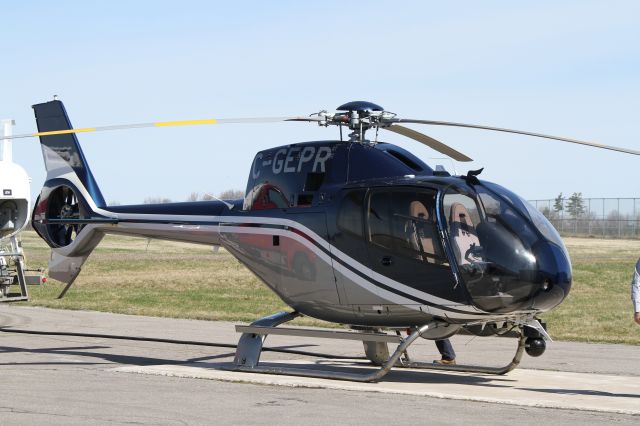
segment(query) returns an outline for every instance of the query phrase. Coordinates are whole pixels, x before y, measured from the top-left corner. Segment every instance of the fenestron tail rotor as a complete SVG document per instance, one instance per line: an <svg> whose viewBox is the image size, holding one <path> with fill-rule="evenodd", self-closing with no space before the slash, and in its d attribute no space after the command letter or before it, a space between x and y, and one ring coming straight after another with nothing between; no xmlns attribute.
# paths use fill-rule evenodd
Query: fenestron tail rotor
<svg viewBox="0 0 640 426"><path fill-rule="evenodd" d="M640 151L587 141L532 132L481 125L429 120L399 118L395 114L384 110L381 106L366 101L353 101L340 106L334 114L324 111L307 116L259 117L237 118L211 118L191 120L163 121L140 123L53 130L2 137L0 139L15 139L35 137L48 137L58 135L106 131L141 128L186 126L199 125L265 123L288 122L313 122L325 127L332 126L340 127L342 136L342 127L348 128L352 131L349 135L349 142L372 143L364 137L366 132L372 129L376 130L376 143L378 130L383 129L416 140L429 147L458 161L473 161L470 157L439 141L430 136L413 129L400 125L400 123L467 128L517 134L583 145L635 155L640 155Z"/></svg>
<svg viewBox="0 0 640 426"><path fill-rule="evenodd" d="M47 230L52 242L59 247L63 247L71 244L80 231L83 225L76 223L69 223L79 220L84 214L74 190L68 186L62 185L54 190L49 198L46 215Z"/></svg>

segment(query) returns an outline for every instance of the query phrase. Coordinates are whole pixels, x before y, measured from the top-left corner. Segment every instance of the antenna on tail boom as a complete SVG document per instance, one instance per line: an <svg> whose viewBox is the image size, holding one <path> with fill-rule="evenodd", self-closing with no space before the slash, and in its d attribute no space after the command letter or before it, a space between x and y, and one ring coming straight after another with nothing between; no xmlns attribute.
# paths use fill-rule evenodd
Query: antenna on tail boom
<svg viewBox="0 0 640 426"><path fill-rule="evenodd" d="M0 161L12 162L12 139L2 139L0 147ZM12 135L13 125L15 125L15 121L12 119L0 119L0 124L3 128L3 137L11 137Z"/></svg>

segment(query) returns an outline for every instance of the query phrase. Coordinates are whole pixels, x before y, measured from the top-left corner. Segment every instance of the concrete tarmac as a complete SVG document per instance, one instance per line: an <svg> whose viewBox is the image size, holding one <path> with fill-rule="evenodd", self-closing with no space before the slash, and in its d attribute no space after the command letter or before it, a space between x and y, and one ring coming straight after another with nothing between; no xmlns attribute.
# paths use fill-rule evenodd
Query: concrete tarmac
<svg viewBox="0 0 640 426"><path fill-rule="evenodd" d="M563 424L605 423L638 424L640 420L640 347L553 342L541 358L524 357L521 368L505 376L454 373L394 371L379 384L366 384L229 372L218 369L233 360L234 348L108 338L104 335L186 340L214 344L234 345L238 338L232 323L155 318L80 311L65 311L0 304L0 379L3 397L0 401L0 423L5 424L123 424L127 423L158 424L354 424L371 423L500 424L553 422ZM509 361L515 350L515 339L457 336L452 339L460 362L499 365ZM362 355L362 344L358 342L270 336L265 346L358 358ZM314 365L319 358L265 351L262 362ZM430 361L438 356L431 341L419 341L410 352L414 359ZM50 334L67 332L95 334L91 337ZM359 360L348 368L362 368ZM323 366L337 361L324 359Z"/></svg>

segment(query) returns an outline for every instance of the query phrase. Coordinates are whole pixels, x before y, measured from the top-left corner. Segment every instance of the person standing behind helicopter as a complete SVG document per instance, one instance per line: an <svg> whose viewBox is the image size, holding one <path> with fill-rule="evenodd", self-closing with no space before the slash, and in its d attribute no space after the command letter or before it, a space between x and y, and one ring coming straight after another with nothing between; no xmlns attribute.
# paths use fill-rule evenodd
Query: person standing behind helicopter
<svg viewBox="0 0 640 426"><path fill-rule="evenodd" d="M432 361L434 364L447 365L456 365L456 360L455 362L456 355L452 345L449 339L436 340L435 343L441 355L441 359Z"/></svg>
<svg viewBox="0 0 640 426"><path fill-rule="evenodd" d="M435 263L439 261L437 257L442 257L441 249L437 248L439 246L435 241L437 234L437 228L434 216L435 196L430 197L423 194L422 193L420 199L411 201L409 205L409 217L411 218L406 227L410 234L409 243L419 255L418 258L426 262ZM456 355L449 338L434 341L441 356L441 359L432 361L436 364L445 365L456 365Z"/></svg>
<svg viewBox="0 0 640 426"><path fill-rule="evenodd" d="M634 310L634 321L640 326L640 259L638 259L635 268L634 273L631 284L631 294Z"/></svg>

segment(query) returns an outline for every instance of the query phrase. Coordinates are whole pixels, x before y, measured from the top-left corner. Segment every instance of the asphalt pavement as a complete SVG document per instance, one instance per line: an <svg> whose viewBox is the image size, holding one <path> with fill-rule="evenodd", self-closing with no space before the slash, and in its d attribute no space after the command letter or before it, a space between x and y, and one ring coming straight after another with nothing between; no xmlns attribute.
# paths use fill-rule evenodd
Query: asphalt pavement
<svg viewBox="0 0 640 426"><path fill-rule="evenodd" d="M636 424L640 423L640 346L553 342L541 358L524 357L519 369L505 376L434 372L394 371L380 383L368 385L346 382L229 372L221 369L233 359L237 338L233 323L156 318L82 311L67 311L0 304L0 373L3 397L0 401L1 424L337 424L427 423L442 424L537 424L546 421L563 424L605 423ZM262 362L275 364L313 365L337 363L361 369L362 343L270 335L265 346L275 348L318 353L319 358L290 353L264 352ZM509 361L515 350L515 339L456 336L452 339L460 362L469 364L500 365ZM428 361L437 357L435 345L427 340L416 343L410 353L413 358ZM355 361L321 359L325 354L348 356ZM189 341L181 344L169 340Z"/></svg>

